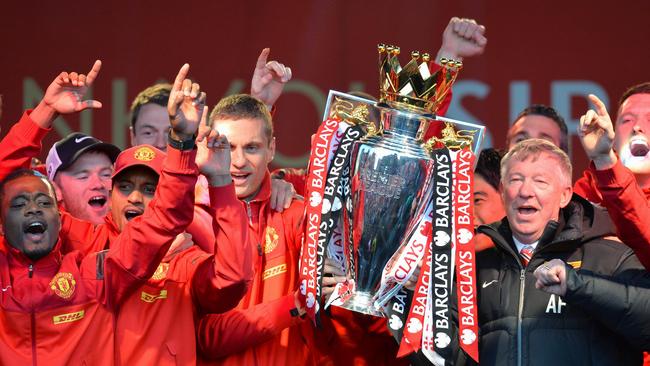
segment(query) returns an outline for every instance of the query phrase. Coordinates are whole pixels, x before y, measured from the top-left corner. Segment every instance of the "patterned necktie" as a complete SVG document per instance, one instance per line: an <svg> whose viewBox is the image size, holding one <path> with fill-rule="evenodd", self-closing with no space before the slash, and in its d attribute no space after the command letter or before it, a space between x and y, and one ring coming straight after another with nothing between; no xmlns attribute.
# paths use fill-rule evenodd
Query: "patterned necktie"
<svg viewBox="0 0 650 366"><path fill-rule="evenodd" d="M522 262L525 268L527 266L533 254L533 247L529 245L525 245L520 251L520 254L522 258Z"/></svg>

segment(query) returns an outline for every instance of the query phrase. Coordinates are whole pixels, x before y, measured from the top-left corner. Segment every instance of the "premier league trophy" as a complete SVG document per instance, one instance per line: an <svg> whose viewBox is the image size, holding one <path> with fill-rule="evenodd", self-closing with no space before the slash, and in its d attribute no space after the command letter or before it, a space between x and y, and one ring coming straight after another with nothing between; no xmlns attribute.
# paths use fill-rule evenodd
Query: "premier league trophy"
<svg viewBox="0 0 650 366"><path fill-rule="evenodd" d="M418 226L431 200L434 180L434 163L431 153L432 147L456 145L477 151L485 127L438 117L435 113L448 93L462 65L458 62L442 59L439 66L431 61L429 55L412 52L410 62L402 68L398 59L399 47L379 45L380 101L375 102L352 95L331 91L325 111L325 120L314 137L307 188L307 221L301 268L301 287L309 311L317 312L319 307L315 299L319 299L324 256L329 257L347 273L348 282L338 285L326 306L335 305L354 311L377 316L385 316L382 307L375 305L380 288L384 287L382 276L390 259L415 233ZM423 142L426 130L436 131L433 138Z"/></svg>
<svg viewBox="0 0 650 366"><path fill-rule="evenodd" d="M348 278L354 281L354 291L340 306L350 310L377 316L384 316L382 309L373 306L387 262L404 242L409 238L431 197L434 174L434 163L429 150L436 142L460 144L465 143L469 146L478 147L483 129L479 126L462 123L452 123L436 118L435 113L454 82L461 64L450 60L442 60L440 66L430 63L429 55L412 52L410 61L403 69L398 61L399 47L379 45L380 101L375 107L379 110L381 118L379 132L373 130L371 125L369 134L353 144L350 166L350 189L351 217L343 219L344 233L349 233L344 239L348 249ZM425 142L421 140L428 128L437 129L442 135ZM462 133L455 129L463 127Z"/></svg>

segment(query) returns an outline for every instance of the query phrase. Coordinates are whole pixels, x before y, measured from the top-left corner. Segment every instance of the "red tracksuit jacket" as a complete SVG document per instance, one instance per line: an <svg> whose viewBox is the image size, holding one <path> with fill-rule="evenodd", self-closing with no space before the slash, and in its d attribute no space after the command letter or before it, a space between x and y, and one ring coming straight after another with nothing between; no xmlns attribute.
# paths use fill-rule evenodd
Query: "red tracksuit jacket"
<svg viewBox="0 0 650 366"><path fill-rule="evenodd" d="M250 235L254 244L250 251L254 258L250 269L254 271L253 283L246 295L239 303L236 309L225 313L208 315L201 320L198 330L198 340L203 359L201 364L220 365L304 365L311 363L310 356L303 337L305 331L309 331L308 324L299 317L292 314L291 310L295 308L294 293L298 286L298 266L302 232L302 216L304 209L302 202L294 200L290 208L279 213L269 208L270 192L270 177L267 173L261 189L255 198L246 204L249 221Z"/></svg>
<svg viewBox="0 0 650 366"><path fill-rule="evenodd" d="M194 188L198 172L194 162L195 152L181 152L170 148L155 196L143 215L131 221L109 250L84 257L79 251L61 254L61 239L48 256L33 262L3 241L0 255L0 364L7 365L43 364L52 365L110 365L114 363L114 334L115 312L128 296L152 275L174 239L192 221L192 211L182 208L193 206Z"/></svg>
<svg viewBox="0 0 650 366"><path fill-rule="evenodd" d="M646 269L650 269L650 189L643 190L639 186L633 173L621 163L620 158L611 169L597 170L592 162L579 180L574 184L574 192L594 203L600 204L606 208L615 225L618 237L633 250Z"/></svg>

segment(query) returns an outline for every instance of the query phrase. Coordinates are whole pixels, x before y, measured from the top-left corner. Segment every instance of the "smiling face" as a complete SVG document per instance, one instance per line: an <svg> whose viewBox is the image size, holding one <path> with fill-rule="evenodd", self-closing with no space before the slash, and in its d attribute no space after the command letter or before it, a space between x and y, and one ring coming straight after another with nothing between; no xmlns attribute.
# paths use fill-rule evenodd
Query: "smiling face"
<svg viewBox="0 0 650 366"><path fill-rule="evenodd" d="M522 243L529 244L539 240L549 220L558 220L560 208L564 207L569 203L572 193L570 181L566 173L561 170L559 159L547 152L543 151L534 155L530 155L522 160L511 159L507 163L502 179L502 194L510 227L515 237Z"/></svg>
<svg viewBox="0 0 650 366"><path fill-rule="evenodd" d="M263 120L255 118L244 118L242 119L219 119L214 121L213 125L215 129L226 136L231 146L231 174L235 187L237 197L241 199L251 198L259 191L269 163L273 160L275 149L275 139L269 140L265 132Z"/></svg>
<svg viewBox="0 0 650 366"><path fill-rule="evenodd" d="M44 178L29 175L16 178L6 183L4 187L2 198L1 216L4 234L8 243L31 259L36 260L45 256L51 252L57 241L61 223L58 209L56 203L56 198L53 188Z"/></svg>
<svg viewBox="0 0 650 366"><path fill-rule="evenodd" d="M615 130L616 134L614 142L614 147L621 159L622 163L634 173L640 175L650 175L650 150L649 146L650 132L650 94L644 93L632 95L624 101L619 109Z"/></svg>
<svg viewBox="0 0 650 366"><path fill-rule="evenodd" d="M54 179L57 194L66 210L74 217L97 224L103 223L105 215L109 212L108 200L111 184L111 175L113 171L113 164L110 159L105 153L97 151L90 151L83 154L68 168L57 173Z"/></svg>
<svg viewBox="0 0 650 366"><path fill-rule="evenodd" d="M118 228L121 232L126 224L134 218L143 214L145 209L153 198L159 177L154 171L149 168L137 165L124 170L117 175L113 180L113 189L111 193L111 212L112 218Z"/></svg>

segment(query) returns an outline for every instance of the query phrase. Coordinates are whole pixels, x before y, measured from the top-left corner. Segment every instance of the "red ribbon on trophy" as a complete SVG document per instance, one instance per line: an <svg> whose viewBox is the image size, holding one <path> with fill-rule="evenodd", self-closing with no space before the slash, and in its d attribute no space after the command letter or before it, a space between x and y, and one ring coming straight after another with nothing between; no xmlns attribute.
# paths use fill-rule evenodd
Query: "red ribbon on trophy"
<svg viewBox="0 0 650 366"><path fill-rule="evenodd" d="M301 299L306 306L308 316L315 321L319 307L320 289L318 285L320 283L319 270L323 265L317 261L322 261L324 256L318 255L320 247L324 247L326 243L319 243L319 235L321 223L323 196L326 182L328 167L328 161L338 143L332 143L336 137L341 122L336 119L327 119L320 126L313 140L312 144L306 190L306 203L305 214L306 224L301 256L300 275L300 291Z"/></svg>
<svg viewBox="0 0 650 366"><path fill-rule="evenodd" d="M475 155L468 149L464 149L457 152L454 162L454 218L456 254L456 285L458 305L458 322L460 347L471 357L478 362L478 329L476 275L473 215L473 186L474 174L473 170Z"/></svg>

